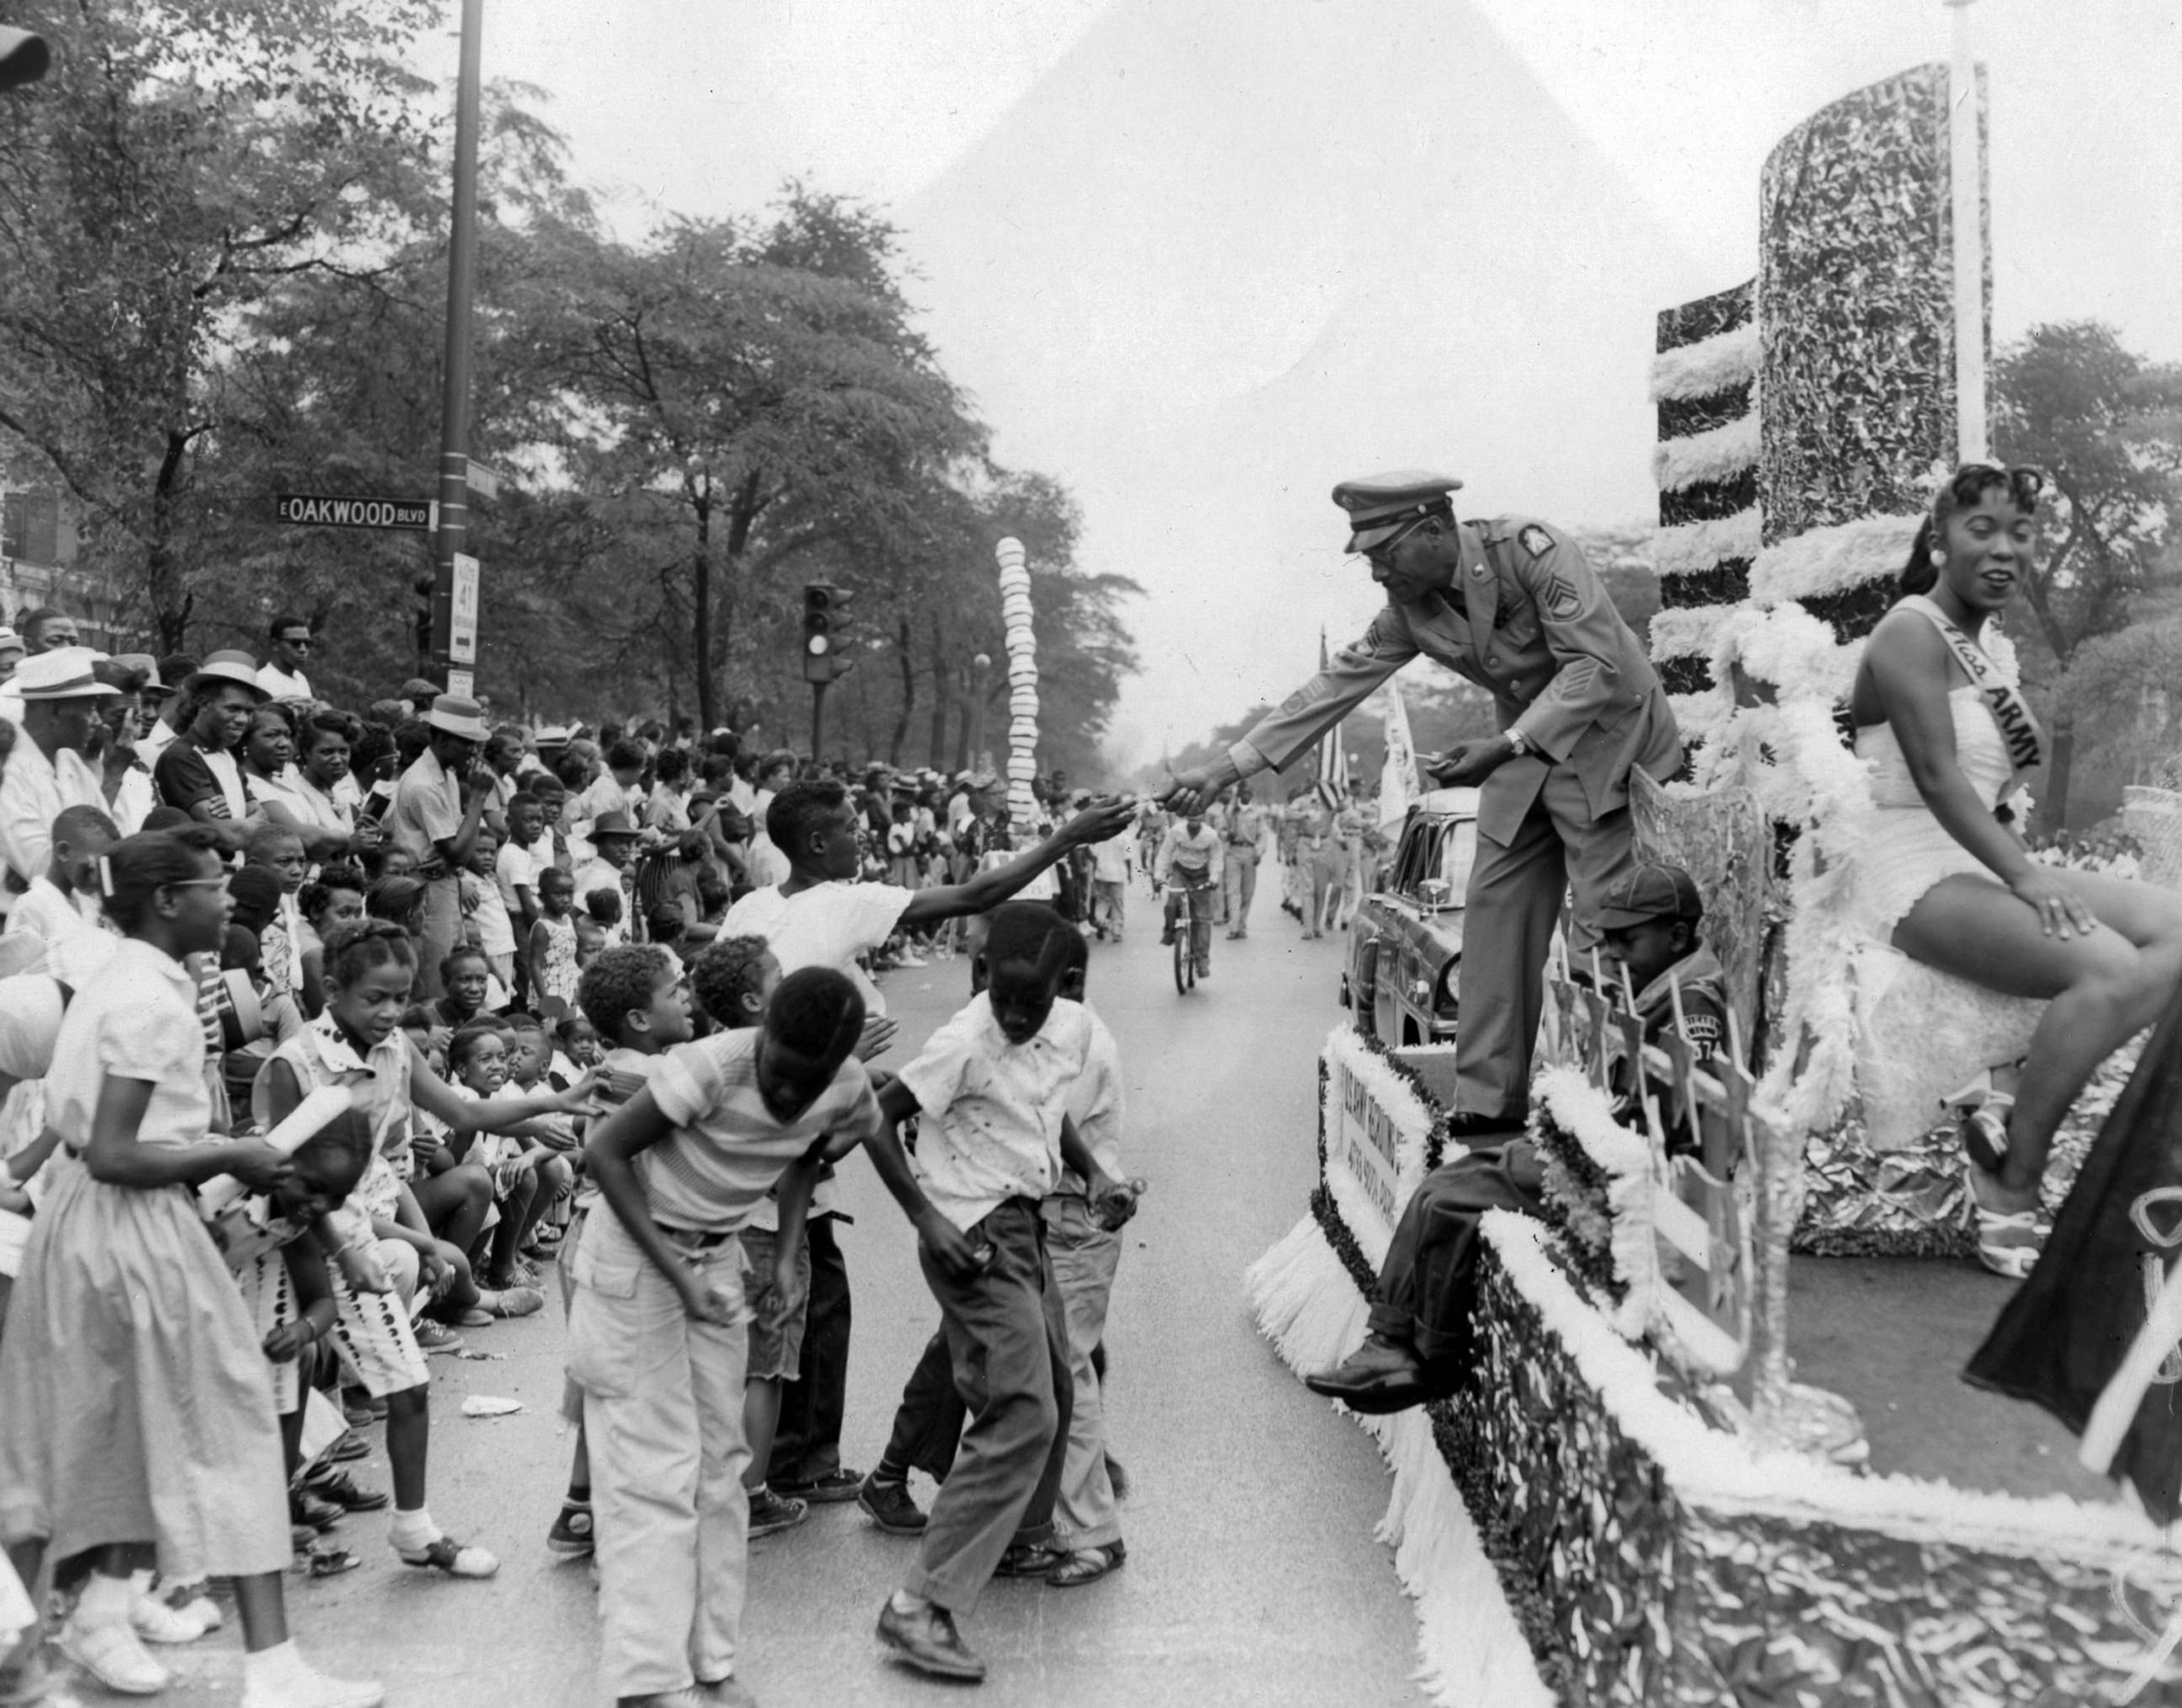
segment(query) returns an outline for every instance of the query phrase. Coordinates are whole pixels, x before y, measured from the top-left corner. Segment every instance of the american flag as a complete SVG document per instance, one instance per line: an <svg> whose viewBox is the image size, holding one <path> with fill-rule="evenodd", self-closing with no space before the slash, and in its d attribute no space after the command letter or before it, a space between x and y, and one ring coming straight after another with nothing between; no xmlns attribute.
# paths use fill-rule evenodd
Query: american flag
<svg viewBox="0 0 2182 1708"><path fill-rule="evenodd" d="M1350 791L1348 755L1342 738L1342 723L1337 720L1321 736L1316 753L1316 795L1329 810L1337 810L1348 803ZM1330 661L1326 634L1321 629L1319 669L1325 672Z"/></svg>

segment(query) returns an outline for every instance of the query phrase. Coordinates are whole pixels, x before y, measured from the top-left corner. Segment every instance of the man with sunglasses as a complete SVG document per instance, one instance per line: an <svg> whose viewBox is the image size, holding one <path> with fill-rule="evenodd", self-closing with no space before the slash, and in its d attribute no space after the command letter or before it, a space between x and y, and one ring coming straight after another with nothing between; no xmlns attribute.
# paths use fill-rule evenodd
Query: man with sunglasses
<svg viewBox="0 0 2182 1708"><path fill-rule="evenodd" d="M1598 900L1631 864L1629 775L1638 766L1663 780L1679 766L1681 749L1675 720L1641 644L1619 615L1576 542L1564 531L1526 516L1458 521L1449 496L1461 481L1422 472L1404 471L1342 483L1332 494L1352 529L1347 551L1365 556L1388 602L1368 629L1212 765L1177 777L1166 803L1186 812L1238 778L1291 762L1411 659L1424 655L1486 689L1495 699L1500 733L1461 743L1424 768L1440 786L1481 786L1478 852L1468 888L1459 988L1457 1115L1465 1133L1522 1125L1542 1000L1542 969L1565 890L1575 893L1570 948L1581 956L1596 939Z"/></svg>
<svg viewBox="0 0 2182 1708"><path fill-rule="evenodd" d="M304 668L317 644L307 619L284 613L273 619L269 630L272 656L257 672L258 684L273 700L313 700L315 697Z"/></svg>

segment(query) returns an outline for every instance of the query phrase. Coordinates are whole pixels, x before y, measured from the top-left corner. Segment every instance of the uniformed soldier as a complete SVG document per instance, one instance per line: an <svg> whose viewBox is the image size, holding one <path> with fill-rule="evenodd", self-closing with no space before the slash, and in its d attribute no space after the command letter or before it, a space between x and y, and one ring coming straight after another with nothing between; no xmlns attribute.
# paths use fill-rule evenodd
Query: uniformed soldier
<svg viewBox="0 0 2182 1708"><path fill-rule="evenodd" d="M1269 821L1267 811L1254 802L1249 784L1239 784L1221 826L1226 848L1226 865L1223 887L1228 937L1238 940L1247 937L1249 915L1254 900L1260 856Z"/></svg>
<svg viewBox="0 0 2182 1708"><path fill-rule="evenodd" d="M1459 480L1407 470L1342 484L1332 493L1353 530L1347 550L1365 556L1388 602L1362 637L1232 747L1226 760L1179 777L1168 799L1184 808L1233 781L1294 759L1410 659L1422 653L1490 691L1497 702L1500 733L1460 744L1424 768L1442 786L1481 785L1478 850L1468 890L1459 989L1457 1110L1465 1124L1488 1126L1523 1115L1541 1008L1542 966L1565 888L1575 892L1571 947L1580 959L1596 937L1598 900L1631 860L1628 777L1637 766L1664 780L1681 763L1675 717L1640 643L1616 611L1578 545L1565 532L1526 516L1458 522L1449 496Z"/></svg>

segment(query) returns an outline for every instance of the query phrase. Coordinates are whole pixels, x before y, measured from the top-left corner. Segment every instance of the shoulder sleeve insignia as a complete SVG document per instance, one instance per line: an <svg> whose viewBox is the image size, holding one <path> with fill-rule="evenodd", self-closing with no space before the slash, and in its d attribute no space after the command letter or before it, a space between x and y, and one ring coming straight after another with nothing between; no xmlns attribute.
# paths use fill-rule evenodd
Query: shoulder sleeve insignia
<svg viewBox="0 0 2182 1708"><path fill-rule="evenodd" d="M1555 543L1548 530L1542 526L1533 523L1524 528L1518 535L1519 543L1533 557L1543 556L1555 549Z"/></svg>
<svg viewBox="0 0 2182 1708"><path fill-rule="evenodd" d="M1543 593L1543 601L1547 614L1553 618L1565 622L1572 620L1581 612L1582 601L1578 589L1566 577L1557 572L1549 578Z"/></svg>

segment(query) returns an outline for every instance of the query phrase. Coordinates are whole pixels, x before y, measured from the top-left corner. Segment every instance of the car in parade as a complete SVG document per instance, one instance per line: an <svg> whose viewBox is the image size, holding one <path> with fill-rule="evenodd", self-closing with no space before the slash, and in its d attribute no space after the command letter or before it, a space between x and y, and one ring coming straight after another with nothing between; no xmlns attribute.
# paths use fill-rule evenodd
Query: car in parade
<svg viewBox="0 0 2182 1708"><path fill-rule="evenodd" d="M1465 895L1476 852L1479 791L1472 787L1426 791L1406 814L1394 853L1382 868L1380 887L1363 900L1351 925L1341 997L1359 1031L1396 1047L1452 1042L1455 1033L1458 969L1463 944Z"/></svg>

